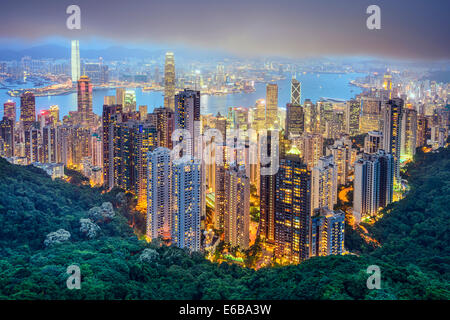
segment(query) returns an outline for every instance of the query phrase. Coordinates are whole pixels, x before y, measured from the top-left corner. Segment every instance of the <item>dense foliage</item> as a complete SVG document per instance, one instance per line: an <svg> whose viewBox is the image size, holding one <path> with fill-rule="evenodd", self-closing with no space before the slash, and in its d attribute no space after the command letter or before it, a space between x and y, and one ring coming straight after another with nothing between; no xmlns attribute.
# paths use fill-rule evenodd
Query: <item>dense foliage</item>
<svg viewBox="0 0 450 320"><path fill-rule="evenodd" d="M381 248L363 250L359 256L351 255L314 258L296 266L267 268L256 271L231 264L213 264L198 253L191 254L181 249L151 244L138 240L130 228L124 215L128 207L119 191L104 193L83 185L78 186L60 180L53 181L37 168L14 166L0 158L0 299L446 299L450 298L449 287L449 244L450 162L450 151L443 150L435 154L417 155L417 162L409 166L407 173L412 187L409 195L403 200L386 209L385 216L372 227L371 231L382 243ZM117 213L114 218L99 223L100 230L94 239L87 238L80 230L80 219L89 219L89 209L107 201L112 203ZM82 278L81 290L69 290L66 286L66 268L74 263L80 266ZM381 290L367 290L367 267L373 264L381 267ZM50 246L44 244L46 235L61 228L71 233L70 240Z"/></svg>

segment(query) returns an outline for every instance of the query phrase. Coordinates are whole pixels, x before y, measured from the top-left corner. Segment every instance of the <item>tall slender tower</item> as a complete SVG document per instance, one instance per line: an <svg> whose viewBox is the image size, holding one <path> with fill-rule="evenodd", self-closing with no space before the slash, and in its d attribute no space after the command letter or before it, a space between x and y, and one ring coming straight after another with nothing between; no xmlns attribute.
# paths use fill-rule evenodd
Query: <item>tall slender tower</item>
<svg viewBox="0 0 450 320"><path fill-rule="evenodd" d="M10 100L8 100L8 101L4 103L4 117L11 119L15 124L16 120L16 103Z"/></svg>
<svg viewBox="0 0 450 320"><path fill-rule="evenodd" d="M313 215L315 209L325 208L326 207L331 210L337 202L337 168L332 155L320 158L317 165L312 169L311 190L311 214Z"/></svg>
<svg viewBox="0 0 450 320"><path fill-rule="evenodd" d="M172 216L171 191L171 182L172 172L170 156L170 150L163 147L158 147L153 152L149 152L147 157L148 163L148 173L147 210L147 229L146 234L149 239L161 238L166 239L171 239Z"/></svg>
<svg viewBox="0 0 450 320"><path fill-rule="evenodd" d="M164 107L174 110L175 106L174 104L175 88L175 67L174 54L171 52L167 52L165 58L164 81Z"/></svg>
<svg viewBox="0 0 450 320"><path fill-rule="evenodd" d="M388 101L385 106L384 111L383 149L388 153L392 154L394 161L394 179L395 183L400 182L400 153L401 145L402 113L404 102L402 99L396 98Z"/></svg>
<svg viewBox="0 0 450 320"><path fill-rule="evenodd" d="M241 166L233 166L228 170L226 182L227 206L224 219L224 226L225 242L230 243L232 247L238 246L242 249L247 249L249 245L249 225L250 195L250 181L245 172L245 167Z"/></svg>
<svg viewBox="0 0 450 320"><path fill-rule="evenodd" d="M78 82L77 90L78 106L78 112L80 115L81 124L84 126L88 126L91 123L93 114L92 107L92 85L88 76L81 76Z"/></svg>
<svg viewBox="0 0 450 320"><path fill-rule="evenodd" d="M201 164L200 160L189 160L188 157L172 161L172 208L173 212L172 217L173 221L172 226L172 240L175 245L181 248L187 248L192 251L196 251L200 250L200 241L201 233L200 226L202 199L203 196L202 191Z"/></svg>
<svg viewBox="0 0 450 320"><path fill-rule="evenodd" d="M291 104L296 105L301 105L301 84L298 80L293 77L291 81Z"/></svg>
<svg viewBox="0 0 450 320"><path fill-rule="evenodd" d="M187 154L191 156L196 155L198 139L200 135L200 91L188 90L186 89L175 96L175 105L174 130L180 129L189 131L189 137L180 137L180 142L184 140L186 144L184 147L188 150L183 150L185 155Z"/></svg>
<svg viewBox="0 0 450 320"><path fill-rule="evenodd" d="M274 127L275 125L278 121L278 85L276 84L267 84L266 91L266 126L270 127Z"/></svg>
<svg viewBox="0 0 450 320"><path fill-rule="evenodd" d="M77 40L72 40L71 43L71 77L73 85L75 85L80 78L81 74L80 73L80 60L79 45L79 41Z"/></svg>
<svg viewBox="0 0 450 320"><path fill-rule="evenodd" d="M311 192L311 171L309 171L299 156L297 151L291 150L285 156L280 159L280 164L278 172L276 175L275 198L275 256L283 262L298 263L309 257L309 241L311 209L310 210L311 202L310 196Z"/></svg>
<svg viewBox="0 0 450 320"><path fill-rule="evenodd" d="M286 105L285 134L288 139L291 136L298 136L302 135L305 129L304 116L304 111L303 107L299 104L295 104L291 103Z"/></svg>
<svg viewBox="0 0 450 320"><path fill-rule="evenodd" d="M401 161L412 160L416 152L417 127L417 111L411 108L404 108L401 121L402 121L401 128L401 140L400 157Z"/></svg>
<svg viewBox="0 0 450 320"><path fill-rule="evenodd" d="M34 122L36 121L35 100L35 95L31 92L27 91L21 95L20 116L20 120L22 123L24 130L29 130Z"/></svg>

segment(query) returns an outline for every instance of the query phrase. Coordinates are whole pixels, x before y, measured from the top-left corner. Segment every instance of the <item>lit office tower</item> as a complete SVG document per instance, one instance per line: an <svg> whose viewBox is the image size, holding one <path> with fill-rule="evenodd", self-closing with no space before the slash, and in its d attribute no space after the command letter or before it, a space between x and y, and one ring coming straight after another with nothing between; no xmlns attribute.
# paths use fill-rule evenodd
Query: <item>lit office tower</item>
<svg viewBox="0 0 450 320"><path fill-rule="evenodd" d="M404 102L402 99L396 98L389 101L385 106L384 110L383 145L383 149L388 153L392 154L394 161L394 179L395 183L400 183L400 159L401 137L402 111Z"/></svg>
<svg viewBox="0 0 450 320"><path fill-rule="evenodd" d="M266 91L266 126L270 128L270 127L275 128L276 124L278 124L278 85L276 84L267 84Z"/></svg>
<svg viewBox="0 0 450 320"><path fill-rule="evenodd" d="M35 98L34 94L28 91L21 95L20 116L20 120L22 124L25 131L28 131L36 120L35 99Z"/></svg>
<svg viewBox="0 0 450 320"><path fill-rule="evenodd" d="M114 127L114 152L113 156L114 162L114 186L117 186L125 190L133 192L137 198L139 207L144 208L146 204L147 198L147 153L157 147L156 144L156 129L152 124L135 121L117 122Z"/></svg>
<svg viewBox="0 0 450 320"><path fill-rule="evenodd" d="M172 136L174 129L174 111L168 108L161 107L153 109L153 114L156 114L156 123L158 138L158 146L167 148L172 149L173 144L172 141Z"/></svg>
<svg viewBox="0 0 450 320"><path fill-rule="evenodd" d="M276 164L271 161L264 163L260 161L261 165L260 176L260 224L259 226L261 238L265 241L270 243L274 243L275 237L275 198L276 168ZM272 140L273 136L273 131L268 131L267 134L266 146L260 146L260 149L266 149L266 152L260 151L260 155L265 153L268 159L279 157L279 145ZM265 169L269 169L269 174L262 171ZM275 169L271 172L270 167Z"/></svg>
<svg viewBox="0 0 450 320"><path fill-rule="evenodd" d="M418 114L417 119L417 126L416 143L416 147L421 147L425 145L426 144L427 130L428 125L427 120L427 118L423 115Z"/></svg>
<svg viewBox="0 0 450 320"><path fill-rule="evenodd" d="M127 90L125 91L124 100L124 104L123 111L124 113L128 113L135 112L136 110L136 98L135 91L133 90Z"/></svg>
<svg viewBox="0 0 450 320"><path fill-rule="evenodd" d="M137 205L142 208L146 208L147 204L147 155L149 151L151 151L157 147L157 134L156 127L149 123L139 122L135 124L133 139L134 141L133 150L133 165L135 169L135 176L134 187L138 202Z"/></svg>
<svg viewBox="0 0 450 320"><path fill-rule="evenodd" d="M265 112L266 106L266 101L263 99L258 99L256 102L254 110L253 124L252 128L258 131L265 129L265 122L266 116Z"/></svg>
<svg viewBox="0 0 450 320"><path fill-rule="evenodd" d="M309 257L309 236L311 209L310 210L311 173L296 152L291 152L292 150L280 159L279 169L276 175L275 198L275 257L283 262L294 263L299 263Z"/></svg>
<svg viewBox="0 0 450 320"><path fill-rule="evenodd" d="M352 136L359 134L360 109L360 101L352 99L346 102L346 113L345 111L346 119L345 123L346 125L346 133Z"/></svg>
<svg viewBox="0 0 450 320"><path fill-rule="evenodd" d="M305 117L304 115L305 123L305 132L312 133L318 133L320 128L320 114L316 105L309 99L305 99L304 105L304 109Z"/></svg>
<svg viewBox="0 0 450 320"><path fill-rule="evenodd" d="M4 103L4 117L11 119L15 124L16 120L16 103L12 101L8 100L8 101Z"/></svg>
<svg viewBox="0 0 450 320"><path fill-rule="evenodd" d="M125 88L116 88L116 103L114 104L121 105L123 110L125 107Z"/></svg>
<svg viewBox="0 0 450 320"><path fill-rule="evenodd" d="M224 218L224 234L225 242L230 244L233 247L237 246L243 249L247 249L249 245L249 225L250 197L250 181L246 174L244 166L232 166L226 173L227 179L226 183L227 207Z"/></svg>
<svg viewBox="0 0 450 320"><path fill-rule="evenodd" d="M164 76L164 107L174 110L175 106L174 100L175 92L175 67L174 54L171 52L167 52L165 57Z"/></svg>
<svg viewBox="0 0 450 320"><path fill-rule="evenodd" d="M1 119L0 124L0 138L3 142L2 147L3 145L3 149L0 145L0 155L6 157L10 157L14 156L14 133L15 125L14 127L15 122L14 120L8 117L4 116L2 121Z"/></svg>
<svg viewBox="0 0 450 320"><path fill-rule="evenodd" d="M378 131L370 131L364 140L364 152L368 154L373 154L378 152L378 150L383 149L383 136L382 132Z"/></svg>
<svg viewBox="0 0 450 320"><path fill-rule="evenodd" d="M53 124L56 125L58 124L60 120L59 111L59 106L57 105L52 105L51 107L50 105L49 111L53 121Z"/></svg>
<svg viewBox="0 0 450 320"><path fill-rule="evenodd" d="M332 155L320 158L317 165L312 170L311 177L311 216L315 209L327 207L332 209L337 202L337 168Z"/></svg>
<svg viewBox="0 0 450 320"><path fill-rule="evenodd" d="M52 124L43 127L42 132L43 155L42 163L54 163L59 162L58 156L59 152L57 133L57 127Z"/></svg>
<svg viewBox="0 0 450 320"><path fill-rule="evenodd" d="M109 106L116 105L116 96L104 96L104 105Z"/></svg>
<svg viewBox="0 0 450 320"><path fill-rule="evenodd" d="M105 104L103 107L102 120L103 135L102 139L103 143L103 181L105 185L109 188L114 188L114 139L115 141L114 132L114 128L116 123L121 121L122 105L117 105L113 104L109 105Z"/></svg>
<svg viewBox="0 0 450 320"><path fill-rule="evenodd" d="M196 251L200 250L200 240L201 235L200 224L202 196L201 160L189 160L185 157L172 162L172 208L173 212L172 217L172 241L177 247L190 249L192 251Z"/></svg>
<svg viewBox="0 0 450 320"><path fill-rule="evenodd" d="M290 103L293 105L301 105L301 84L297 79L293 78L292 77L291 84L291 99Z"/></svg>
<svg viewBox="0 0 450 320"><path fill-rule="evenodd" d="M77 40L72 40L71 43L71 76L72 84L75 85L78 81L79 80L81 75L80 70L80 60L79 45L79 41Z"/></svg>
<svg viewBox="0 0 450 320"><path fill-rule="evenodd" d="M288 138L292 136L298 136L304 133L304 114L303 107L298 104L287 104L286 107L286 125L285 123L286 137Z"/></svg>
<svg viewBox="0 0 450 320"><path fill-rule="evenodd" d="M364 216L375 216L379 210L392 202L393 196L394 166L394 160L392 155L384 152L384 150L379 150L377 154L370 155L368 154L363 154L363 157L357 160L355 164L354 193L354 199L353 214L358 224Z"/></svg>
<svg viewBox="0 0 450 320"><path fill-rule="evenodd" d="M147 215L147 224L146 234L149 239L159 238L166 239L171 239L171 215L172 211L171 196L172 171L171 169L170 150L162 147L157 147L153 152L149 152L147 157L148 163Z"/></svg>
<svg viewBox="0 0 450 320"><path fill-rule="evenodd" d="M368 97L361 97L361 115L359 125L360 123L359 133L366 133L370 131L376 131L381 129L380 125L380 121L382 117L381 113L382 107L382 100L378 98Z"/></svg>
<svg viewBox="0 0 450 320"><path fill-rule="evenodd" d="M195 156L198 150L198 140L200 136L200 91L184 89L184 90L175 95L175 105L174 130L186 130L189 132L189 136L180 137L179 141L184 143L183 150L183 155Z"/></svg>
<svg viewBox="0 0 450 320"><path fill-rule="evenodd" d="M392 75L388 73L384 75L383 80L383 89L387 91L389 99L392 99Z"/></svg>
<svg viewBox="0 0 450 320"><path fill-rule="evenodd" d="M92 103L92 85L88 76L81 76L78 82L77 91L78 111L80 118L82 126L89 126L92 122L93 118Z"/></svg>
<svg viewBox="0 0 450 320"><path fill-rule="evenodd" d="M402 162L405 161L412 160L416 152L416 147L417 125L417 111L411 108L404 108L401 120L401 138L400 159Z"/></svg>
<svg viewBox="0 0 450 320"><path fill-rule="evenodd" d="M319 256L338 255L342 255L344 251L344 237L345 217L345 213L340 210L334 211L328 208L322 208L315 210L314 215L311 220L311 246L310 257Z"/></svg>

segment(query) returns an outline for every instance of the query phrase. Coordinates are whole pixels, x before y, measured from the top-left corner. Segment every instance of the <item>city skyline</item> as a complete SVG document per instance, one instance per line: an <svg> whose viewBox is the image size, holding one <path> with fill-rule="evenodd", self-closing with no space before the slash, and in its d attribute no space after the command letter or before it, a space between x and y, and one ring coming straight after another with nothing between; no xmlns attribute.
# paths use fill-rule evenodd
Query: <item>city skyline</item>
<svg viewBox="0 0 450 320"><path fill-rule="evenodd" d="M450 172L450 46L447 40L447 3L426 5L420 1L380 1L377 5L351 0L345 6L335 1L208 1L204 0L155 2L80 1L76 4L44 0L38 5L27 0L19 7L4 4L6 28L0 29L0 227L0 299L262 299L266 300L303 299L449 299L447 234ZM370 8L381 11L381 25L366 23ZM65 20L81 6L81 22Z"/></svg>

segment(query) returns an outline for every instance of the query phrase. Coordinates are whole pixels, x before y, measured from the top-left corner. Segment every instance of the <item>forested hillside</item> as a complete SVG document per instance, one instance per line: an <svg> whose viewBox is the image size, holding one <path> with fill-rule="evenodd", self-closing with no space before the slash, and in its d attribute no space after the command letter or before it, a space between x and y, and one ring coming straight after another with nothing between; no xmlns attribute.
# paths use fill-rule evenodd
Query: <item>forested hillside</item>
<svg viewBox="0 0 450 320"><path fill-rule="evenodd" d="M220 265L213 264L198 253L192 254L177 248L151 245L137 239L124 216L126 205L126 198L117 191L102 194L100 190L71 184L64 181L53 181L37 168L14 166L0 158L0 299L450 299L449 209L450 197L450 150L443 150L439 153L419 154L415 163L409 166L407 173L412 189L405 199L387 208L384 217L368 230L382 243L380 248L367 250L359 256L351 255L314 258L296 266L269 268L256 271L224 263ZM69 290L66 286L66 267L73 264L80 265L82 278L81 290ZM366 288L367 266L377 264L381 270L381 290L370 290Z"/></svg>

